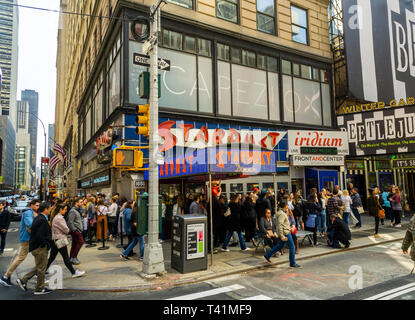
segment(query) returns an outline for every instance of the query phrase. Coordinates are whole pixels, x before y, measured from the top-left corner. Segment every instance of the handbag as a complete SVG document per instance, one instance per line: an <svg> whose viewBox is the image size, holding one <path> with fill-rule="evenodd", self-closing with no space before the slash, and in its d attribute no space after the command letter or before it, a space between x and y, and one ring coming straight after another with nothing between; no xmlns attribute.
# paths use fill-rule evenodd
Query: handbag
<svg viewBox="0 0 415 320"><path fill-rule="evenodd" d="M410 207L408 202L406 201L405 200L404 211L406 212L410 211Z"/></svg>
<svg viewBox="0 0 415 320"><path fill-rule="evenodd" d="M225 217L227 217L231 215L231 208L230 210L229 206L224 214Z"/></svg>
<svg viewBox="0 0 415 320"><path fill-rule="evenodd" d="M306 227L311 228L315 228L316 226L317 215L315 214L310 214L307 219L306 223L305 224Z"/></svg>
<svg viewBox="0 0 415 320"><path fill-rule="evenodd" d="M65 238L60 239L56 240L55 241L55 245L56 245L58 249L60 249L64 247L69 245L69 241L65 235Z"/></svg>
<svg viewBox="0 0 415 320"><path fill-rule="evenodd" d="M379 209L378 212L378 218L383 219L385 218L385 210L383 209Z"/></svg>
<svg viewBox="0 0 415 320"><path fill-rule="evenodd" d="M362 206L358 206L360 207L357 207L357 210L359 214L364 214L364 212L365 212L363 207Z"/></svg>

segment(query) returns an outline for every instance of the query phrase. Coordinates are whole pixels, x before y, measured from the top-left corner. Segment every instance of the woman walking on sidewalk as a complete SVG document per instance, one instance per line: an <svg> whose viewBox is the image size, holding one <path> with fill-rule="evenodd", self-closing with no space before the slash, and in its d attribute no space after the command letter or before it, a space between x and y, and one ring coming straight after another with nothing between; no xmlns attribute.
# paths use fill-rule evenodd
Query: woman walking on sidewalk
<svg viewBox="0 0 415 320"><path fill-rule="evenodd" d="M392 198L392 219L391 226L393 221L394 221L393 227L401 227L401 217L402 211L401 198L401 194L399 188L400 187L395 187L394 194Z"/></svg>
<svg viewBox="0 0 415 320"><path fill-rule="evenodd" d="M57 205L55 211L56 213L51 222L52 230L52 240L51 250L46 269L47 270L54 261L59 252L62 257L65 265L71 273L73 278L81 276L85 274L85 271L75 270L72 265L69 259L67 247L69 243L67 236L69 233L69 229L64 218L67 209L65 205L61 204Z"/></svg>
<svg viewBox="0 0 415 320"><path fill-rule="evenodd" d="M379 218L379 210L383 210L382 206L380 204L379 199L377 196L378 192L379 194L378 188L374 188L373 190L369 190L371 191L371 195L368 199L368 209L369 215L375 217L375 232L374 237L376 238L380 237L378 233L379 227L379 222L384 220Z"/></svg>
<svg viewBox="0 0 415 320"><path fill-rule="evenodd" d="M131 229L132 241L127 248L120 256L123 260L128 260L129 258L128 257L135 246L139 243L140 253L140 255L139 260L142 261L144 257L144 244L145 246L144 234L138 234L137 232L138 214L137 209L134 205L134 208L132 209L131 224Z"/></svg>
<svg viewBox="0 0 415 320"><path fill-rule="evenodd" d="M242 232L241 221L241 214L242 206L240 202L241 198L241 194L234 194L231 201L229 205L231 212L228 231L224 242L221 250L225 252L231 251L227 247L232 236L233 232L235 232L238 234L241 250L246 251L251 250L246 246Z"/></svg>

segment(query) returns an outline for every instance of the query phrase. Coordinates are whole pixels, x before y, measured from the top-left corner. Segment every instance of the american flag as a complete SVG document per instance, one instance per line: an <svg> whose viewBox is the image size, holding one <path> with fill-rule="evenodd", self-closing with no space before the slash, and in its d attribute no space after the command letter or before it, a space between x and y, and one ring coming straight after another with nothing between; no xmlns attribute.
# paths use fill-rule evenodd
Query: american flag
<svg viewBox="0 0 415 320"><path fill-rule="evenodd" d="M53 172L58 163L61 161L60 158L55 155L50 159L50 169L52 176L53 174Z"/></svg>
<svg viewBox="0 0 415 320"><path fill-rule="evenodd" d="M67 157L66 152L65 152L63 147L57 143L55 143L54 146L53 151L60 153L62 155L63 159L64 166L66 167L67 161Z"/></svg>

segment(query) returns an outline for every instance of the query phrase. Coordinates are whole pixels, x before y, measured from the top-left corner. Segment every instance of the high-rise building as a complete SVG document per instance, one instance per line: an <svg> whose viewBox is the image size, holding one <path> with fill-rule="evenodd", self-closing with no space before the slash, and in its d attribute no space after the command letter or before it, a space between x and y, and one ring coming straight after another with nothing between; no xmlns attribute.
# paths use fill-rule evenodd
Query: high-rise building
<svg viewBox="0 0 415 320"><path fill-rule="evenodd" d="M15 130L16 122L16 113L15 109L16 105L17 78L18 56L18 8L12 4L17 4L17 0L7 0L1 2L0 7L0 66L1 70L0 93L0 181L1 189L12 189L14 185L15 162L15 146L16 134Z"/></svg>
<svg viewBox="0 0 415 320"><path fill-rule="evenodd" d="M16 173L15 180L16 178L15 185L20 187L21 189L30 190L32 183L32 177L30 165L30 137L28 129L29 127L29 116L28 111L29 107L29 103L25 101L17 101L16 130L16 142L15 171Z"/></svg>
<svg viewBox="0 0 415 320"><path fill-rule="evenodd" d="M33 90L23 90L21 93L21 101L27 101L29 105L29 110L28 131L30 135L30 143L31 147L30 152L30 166L33 171L35 171L36 165L37 138L38 124L38 119L35 117L38 117L38 103L39 97L37 92Z"/></svg>
<svg viewBox="0 0 415 320"><path fill-rule="evenodd" d="M55 130L55 125L53 124L49 124L48 127L48 153L49 155L52 151L53 153L54 142Z"/></svg>
<svg viewBox="0 0 415 320"><path fill-rule="evenodd" d="M12 4L16 4L17 0L5 0L0 5L0 66L2 70L2 82L0 103L1 107L1 115L10 115L11 123L15 126L15 112L14 110L16 101L17 83L18 55L18 23L19 19L17 6L14 6L5 4L5 2Z"/></svg>

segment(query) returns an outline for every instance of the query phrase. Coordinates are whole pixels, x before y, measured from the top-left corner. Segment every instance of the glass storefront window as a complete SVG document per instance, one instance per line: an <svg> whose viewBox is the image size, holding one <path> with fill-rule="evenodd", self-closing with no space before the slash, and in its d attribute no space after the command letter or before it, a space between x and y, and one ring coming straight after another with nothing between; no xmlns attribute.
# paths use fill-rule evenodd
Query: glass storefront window
<svg viewBox="0 0 415 320"><path fill-rule="evenodd" d="M209 57L211 56L211 41L204 39L200 39L199 37L198 42L198 54L201 55Z"/></svg>
<svg viewBox="0 0 415 320"><path fill-rule="evenodd" d="M301 76L304 78L308 79L312 79L312 70L311 66L303 65L301 65Z"/></svg>
<svg viewBox="0 0 415 320"><path fill-rule="evenodd" d="M189 52L196 53L196 38L188 36L185 36L185 46L184 50Z"/></svg>
<svg viewBox="0 0 415 320"><path fill-rule="evenodd" d="M278 72L278 59L273 57L267 57L267 60L268 70L274 72Z"/></svg>
<svg viewBox="0 0 415 320"><path fill-rule="evenodd" d="M291 74L291 62L286 60L282 60L282 73L287 74Z"/></svg>
<svg viewBox="0 0 415 320"><path fill-rule="evenodd" d="M265 70L267 66L266 63L266 56L258 54L257 55L257 67L261 69L264 69Z"/></svg>
<svg viewBox="0 0 415 320"><path fill-rule="evenodd" d="M240 64L241 62L241 50L238 48L231 48L231 60L233 63L237 63Z"/></svg>
<svg viewBox="0 0 415 320"><path fill-rule="evenodd" d="M296 76L300 76L300 65L296 63L293 63L293 75Z"/></svg>
<svg viewBox="0 0 415 320"><path fill-rule="evenodd" d="M248 66L252 67L256 67L256 57L255 53L250 51L242 50L242 64Z"/></svg>
<svg viewBox="0 0 415 320"><path fill-rule="evenodd" d="M230 47L226 45L218 43L217 46L217 58L223 60L229 61L230 59Z"/></svg>

